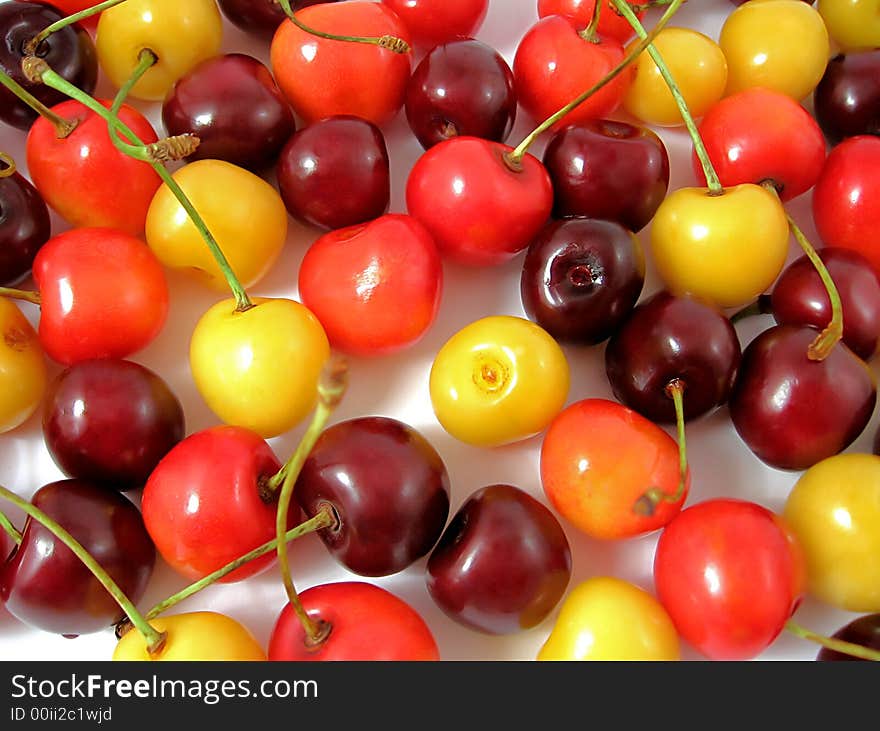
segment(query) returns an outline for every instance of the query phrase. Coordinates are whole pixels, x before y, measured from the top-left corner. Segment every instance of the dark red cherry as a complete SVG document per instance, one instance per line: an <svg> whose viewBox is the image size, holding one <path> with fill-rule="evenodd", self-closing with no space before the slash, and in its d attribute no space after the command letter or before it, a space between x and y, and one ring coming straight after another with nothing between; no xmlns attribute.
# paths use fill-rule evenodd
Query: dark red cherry
<svg viewBox="0 0 880 731"><path fill-rule="evenodd" d="M24 623L45 631L69 636L91 633L109 628L123 618L124 614L118 604L76 555L47 529L29 517L25 521L21 544L0 567L0 598L10 613ZM146 531L139 510L127 497L82 480L62 480L43 486L33 495L32 503L67 530L114 580L132 602L137 603L144 594L155 564L155 548Z"/></svg>
<svg viewBox="0 0 880 731"><path fill-rule="evenodd" d="M25 56L24 46L48 26L64 17L64 14L49 4L9 0L0 4L0 68L47 106L52 107L68 99L65 95L42 84L32 84L24 75L21 64ZM54 71L90 95L95 90L98 74L98 61L94 44L87 30L76 23L54 33L36 49L36 55L45 60ZM4 87L0 87L0 121L23 130L28 130L38 114Z"/></svg>
<svg viewBox="0 0 880 731"><path fill-rule="evenodd" d="M162 105L163 124L170 135L190 133L199 136L200 144L190 159L220 159L248 169L260 170L274 164L281 149L296 129L293 112L276 84L268 67L254 57L239 53L227 53L204 60L175 83Z"/></svg>
<svg viewBox="0 0 880 731"><path fill-rule="evenodd" d="M56 464L69 477L77 477L120 490L142 487L157 464L185 435L185 423L182 405L165 381L151 370L135 362L117 359L81 361L60 373L49 386L44 402L42 424L45 443Z"/></svg>
<svg viewBox="0 0 880 731"><path fill-rule="evenodd" d="M248 33L270 39L286 16L277 0L218 0L218 4L223 15L234 25ZM290 4L293 11L323 2L334 2L339 0L291 0Z"/></svg>
<svg viewBox="0 0 880 731"><path fill-rule="evenodd" d="M861 616L848 623L832 635L833 638L876 650L880 650L880 612ZM816 657L816 661L855 661L863 659L842 652L822 647Z"/></svg>
<svg viewBox="0 0 880 731"><path fill-rule="evenodd" d="M410 128L425 149L451 137L466 135L504 143L516 120L517 102L512 71L502 55L486 44L474 39L460 39L436 46L417 65L408 83L405 100L405 112Z"/></svg>
<svg viewBox="0 0 880 731"><path fill-rule="evenodd" d="M585 216L617 221L634 232L640 231L653 217L668 190L670 172L668 151L661 138L649 128L620 121L596 120L567 126L552 136L544 152L543 161L552 180L554 191L554 216L558 218L569 216Z"/></svg>
<svg viewBox="0 0 880 731"><path fill-rule="evenodd" d="M464 626L490 634L511 634L534 627L546 618L563 596L571 577L572 562L569 544L560 523L547 507L520 488L504 484L496 484L479 489L468 498L452 519L429 557L426 576L429 593L444 613Z"/></svg>
<svg viewBox="0 0 880 731"><path fill-rule="evenodd" d="M845 138L865 134L880 135L880 48L876 49L837 54L829 60L822 78L816 88L813 97L815 118L829 142L834 145Z"/></svg>
<svg viewBox="0 0 880 731"><path fill-rule="evenodd" d="M399 572L429 552L439 538L448 517L450 498L449 480L444 463L432 445L415 429L395 419L375 416L357 418L335 424L324 431L307 458L295 485L294 494L307 516L312 516L325 504L332 506L338 516L339 526L318 533L333 556L353 573L366 576L383 576Z"/></svg>
<svg viewBox="0 0 880 731"><path fill-rule="evenodd" d="M0 286L10 286L16 284L30 273L35 256L44 243L51 237L51 221L48 207L34 186L23 176L17 172L4 176L2 163L0 163Z"/></svg>
<svg viewBox="0 0 880 731"><path fill-rule="evenodd" d="M809 360L807 350L819 332L814 328L790 325L776 325L761 333L746 347L729 401L730 416L737 433L756 456L771 467L786 470L804 470L823 459L839 453L855 441L868 424L876 404L876 386L874 377L868 366L842 343L838 343L824 360Z"/></svg>
<svg viewBox="0 0 880 731"><path fill-rule="evenodd" d="M676 296L661 290L637 306L616 333L611 336L605 351L606 374L615 396L620 402L655 422L676 423L674 402L666 387L678 380L683 386L683 408L685 420L696 419L728 401L742 354L738 336L729 319L718 309L688 296Z"/></svg>
<svg viewBox="0 0 880 731"><path fill-rule="evenodd" d="M314 122L293 134L281 151L276 169L280 193L287 209L297 220L326 229L338 229L372 220L387 212L390 202L390 169L387 147L381 130L371 122L355 116L339 115Z"/></svg>
<svg viewBox="0 0 880 731"><path fill-rule="evenodd" d="M818 252L836 286L841 299L844 325L843 341L857 356L867 361L873 357L880 343L880 279L866 258L856 250L828 247ZM776 322L780 324L809 325L821 330L831 321L831 305L827 292L815 268L805 254L787 266L777 281L770 296L770 308Z"/></svg>
<svg viewBox="0 0 880 731"><path fill-rule="evenodd" d="M582 218L572 218L547 223L526 251L520 283L521 298L526 315L560 341L592 345L606 340L620 325L636 304L642 292L645 275L644 254L639 240L633 233L616 222Z"/></svg>

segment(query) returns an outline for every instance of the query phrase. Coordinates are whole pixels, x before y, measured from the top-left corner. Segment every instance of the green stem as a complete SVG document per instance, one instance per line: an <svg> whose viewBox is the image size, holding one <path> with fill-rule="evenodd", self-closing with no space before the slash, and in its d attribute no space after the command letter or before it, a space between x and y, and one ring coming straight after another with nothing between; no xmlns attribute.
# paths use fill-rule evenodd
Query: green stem
<svg viewBox="0 0 880 731"><path fill-rule="evenodd" d="M205 588L215 583L242 566L273 551L277 551L278 542L276 537L228 564L186 587L173 595L158 603L144 615L147 620L152 619ZM289 542L304 535L332 526L337 522L330 508L320 510L315 516L286 532L284 541Z"/></svg>
<svg viewBox="0 0 880 731"><path fill-rule="evenodd" d="M77 125L77 121L69 121L63 118L40 101L6 73L0 69L0 83L33 110L52 124L55 129L57 138L62 139L70 135Z"/></svg>
<svg viewBox="0 0 880 731"><path fill-rule="evenodd" d="M278 474L283 474L276 514L276 535L278 560L284 586L291 606L304 629L308 645L315 646L321 644L329 634L330 625L322 620L315 622L308 616L299 599L291 577L286 544L283 538L287 529L287 519L295 482L307 457L325 426L331 414L341 400L347 385L347 362L338 358L332 358L325 367L319 382L317 405L311 421L292 457Z"/></svg>
<svg viewBox="0 0 880 731"><path fill-rule="evenodd" d="M679 452L679 484L675 493L670 494L655 486L645 491L634 504L633 509L638 515L649 516L653 515L658 505L662 502L675 503L679 501L684 493L687 481L688 463L687 457L683 395L685 388L685 384L681 379L675 378L666 385L665 389L666 393L673 401L675 410Z"/></svg>
<svg viewBox="0 0 880 731"><path fill-rule="evenodd" d="M103 2L73 14L67 16L56 21L48 26L25 45L24 50L26 54L35 54L38 46L52 34L70 25L88 18L123 2L125 0L104 0Z"/></svg>
<svg viewBox="0 0 880 731"><path fill-rule="evenodd" d="M710 195L723 195L723 188L705 147L694 120L676 82L656 47L652 43L647 46L647 51L654 62L673 96L692 141L706 179ZM629 23L639 37L644 40L648 35L640 21L625 0L612 0L617 10Z"/></svg>
<svg viewBox="0 0 880 731"><path fill-rule="evenodd" d="M35 291L23 290L12 288L0 287L0 297L5 297L18 300L26 301L39 306L41 303L41 298L39 292Z"/></svg>
<svg viewBox="0 0 880 731"><path fill-rule="evenodd" d="M6 515L0 510L0 526L13 540L18 545L20 545L22 539L21 534L14 526ZM0 560L6 557L0 556Z"/></svg>
<svg viewBox="0 0 880 731"><path fill-rule="evenodd" d="M289 0L277 0L292 23L305 32L324 39L369 44L378 46L399 54L408 53L411 49L409 44L401 38L390 35L378 37L370 37L339 35L320 31L305 24L297 18L290 5Z"/></svg>
<svg viewBox="0 0 880 731"><path fill-rule="evenodd" d="M604 0L596 0L591 19L588 25L579 35L586 41L593 43L599 43L600 39L597 31L599 22L601 17L601 13L604 2Z"/></svg>
<svg viewBox="0 0 880 731"><path fill-rule="evenodd" d="M880 651L869 648L859 644L821 635L803 627L790 618L785 624L785 628L796 636L810 641L832 650L864 660L875 661L880 661Z"/></svg>
<svg viewBox="0 0 880 731"><path fill-rule="evenodd" d="M15 505L48 530L76 555L117 602L133 624L143 636L150 654L154 654L162 649L166 638L165 633L161 633L151 626L113 579L69 532L40 509L1 485L0 486L0 497Z"/></svg>
<svg viewBox="0 0 880 731"><path fill-rule="evenodd" d="M0 171L0 179L12 176L17 170L15 161L11 156L4 152L0 152Z"/></svg>
<svg viewBox="0 0 880 731"><path fill-rule="evenodd" d="M613 69L592 87L556 112L539 125L529 134L523 140L517 147L505 156L507 164L514 170L520 169L522 160L530 146L547 130L619 75L626 68L633 63L668 22L684 0L673 0L648 36L634 47L618 66Z"/></svg>

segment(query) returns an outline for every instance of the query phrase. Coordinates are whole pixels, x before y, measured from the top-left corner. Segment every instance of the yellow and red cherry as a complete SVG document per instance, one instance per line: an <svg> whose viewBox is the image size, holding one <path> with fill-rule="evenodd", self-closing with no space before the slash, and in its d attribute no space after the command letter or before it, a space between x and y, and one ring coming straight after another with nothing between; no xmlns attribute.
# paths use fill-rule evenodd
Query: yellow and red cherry
<svg viewBox="0 0 880 731"><path fill-rule="evenodd" d="M30 274L37 251L51 237L52 225L48 208L42 196L27 178L17 171L13 160L0 153L0 286L13 286Z"/></svg>
<svg viewBox="0 0 880 731"><path fill-rule="evenodd" d="M73 227L102 227L111 228L139 237L143 235L149 206L161 183L159 176L151 167L118 151L111 142L104 119L75 100L67 100L53 107L53 111L65 119L76 121L77 126L67 137L59 138L55 127L44 117L38 118L29 131L25 147L29 174L33 183L47 204ZM146 144L157 141L157 135L148 119L139 110L124 104L119 110L119 118ZM109 109L112 102L100 100L101 105Z"/></svg>
<svg viewBox="0 0 880 731"><path fill-rule="evenodd" d="M326 639L316 646L312 645L290 604L285 605L273 626L268 647L268 660L276 661L440 661L439 647L430 627L412 606L386 589L362 581L340 581L315 585L299 594L302 606L310 617L328 623L332 628Z"/></svg>
<svg viewBox="0 0 880 731"><path fill-rule="evenodd" d="M148 48L156 55L157 61L131 89L130 96L135 99L150 101L162 101L175 83L200 62L220 53L223 34L222 17L215 0L188 0L183 6L174 0L128 0L102 12L96 30L95 43L101 68L115 88L121 87L131 76L138 64L140 52Z"/></svg>
<svg viewBox="0 0 880 731"><path fill-rule="evenodd" d="M617 402L599 398L586 398L569 405L554 418L544 436L540 454L540 474L544 493L559 514L574 527L591 537L604 540L615 540L646 534L663 527L679 512L688 495L690 484L690 472L682 473L678 444L666 431L637 412ZM650 487L669 496L659 500L649 515L634 508Z"/></svg>
<svg viewBox="0 0 880 731"><path fill-rule="evenodd" d="M476 446L493 447L525 440L542 432L562 409L567 399L570 385L570 368L564 352L555 339L537 324L520 317L497 315L481 318L463 327L444 343L437 353L431 366L429 388L433 411L443 428L456 439Z"/></svg>
<svg viewBox="0 0 880 731"><path fill-rule="evenodd" d="M374 44L322 38L306 31L287 19L281 23L272 39L270 47L270 64L276 81L297 115L307 124L329 116L353 114L381 127L390 121L403 106L406 85L411 73L411 52L400 53ZM310 28L326 33L374 37L392 36L405 42L409 40L409 32L397 14L383 3L363 0L348 0L344 2L323 3L306 7L295 16Z"/></svg>
<svg viewBox="0 0 880 731"><path fill-rule="evenodd" d="M302 303L320 320L332 348L345 353L364 356L384 355L412 346L422 338L434 323L439 309L443 287L443 271L440 255L430 234L418 220L406 214L386 214L367 223L324 233L310 246L302 260L299 271L298 287Z"/></svg>
<svg viewBox="0 0 880 731"><path fill-rule="evenodd" d="M225 161L212 159L192 161L174 172L173 178L201 216L226 257L235 275L243 287L253 286L268 273L279 257L286 241L288 226L287 211L278 191L264 179L249 170ZM147 211L145 233L147 244L165 266L191 273L212 289L226 291L228 282L202 235L168 185L163 183L156 192Z"/></svg>
<svg viewBox="0 0 880 731"><path fill-rule="evenodd" d="M47 385L48 371L44 352L35 329L14 302L4 297L0 297L0 434L13 430L23 424L35 413L42 403Z"/></svg>
<svg viewBox="0 0 880 731"><path fill-rule="evenodd" d="M813 103L815 117L831 145L835 145L846 138L864 134L880 135L880 48L860 52L838 53L830 59L822 79L814 92Z"/></svg>
<svg viewBox="0 0 880 731"><path fill-rule="evenodd" d="M489 0L382 0L382 2L396 13L407 28L415 44L427 50L451 41L474 37L480 30L488 12Z"/></svg>
<svg viewBox="0 0 880 731"><path fill-rule="evenodd" d="M543 18L549 15L561 15L573 21L579 29L586 29L591 21L595 10L596 0L538 0L537 6L539 18ZM618 13L611 0L603 0L597 29L598 33L615 39L623 43L627 42L634 34L632 26ZM627 1L636 15L640 19L644 16L645 10L639 8L640 3L635 0Z"/></svg>
<svg viewBox="0 0 880 731"><path fill-rule="evenodd" d="M734 186L744 183L772 183L782 201L788 201L804 193L816 184L825 161L826 143L822 130L811 114L799 103L783 93L765 88L749 88L728 96L711 107L700 122L699 133L718 178L723 186ZM705 182L705 174L695 151L692 157L694 173L700 182Z"/></svg>
<svg viewBox="0 0 880 731"><path fill-rule="evenodd" d="M278 436L300 423L314 407L319 376L330 354L330 348L325 331L314 314L298 301L282 298L253 298L253 307L243 311L237 310L235 300L231 298L215 303L197 322L190 340L189 360L195 386L208 406L223 422L248 428L266 438Z"/></svg>
<svg viewBox="0 0 880 731"><path fill-rule="evenodd" d="M720 31L718 42L727 61L729 75L725 94L730 95L748 88L763 87L786 94L797 101L802 101L812 93L823 76L830 54L830 41L828 31L821 15L814 7L799 0L774 0L770 2L748 2L736 8L725 20Z"/></svg>
<svg viewBox="0 0 880 731"><path fill-rule="evenodd" d="M817 9L828 30L829 34L839 48L844 51L876 49L880 35L880 5L877 0L818 0Z"/></svg>

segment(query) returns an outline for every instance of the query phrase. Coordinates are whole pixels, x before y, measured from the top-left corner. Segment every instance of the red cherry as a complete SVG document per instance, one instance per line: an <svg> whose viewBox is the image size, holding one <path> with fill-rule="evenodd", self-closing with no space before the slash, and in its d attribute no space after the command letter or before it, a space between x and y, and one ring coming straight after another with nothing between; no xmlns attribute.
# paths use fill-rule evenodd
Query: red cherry
<svg viewBox="0 0 880 731"><path fill-rule="evenodd" d="M522 158L521 169L513 169L504 158L514 150L505 144L469 137L459 137L444 141L431 148L418 159L409 174L406 189L407 209L428 229L444 257L469 265L494 265L508 260L527 247L549 218L553 203L553 191L549 176L541 162L529 153Z"/></svg>
<svg viewBox="0 0 880 731"><path fill-rule="evenodd" d="M268 648L268 659L272 661L371 661L375 660L424 661L440 660L438 647L430 629L420 615L408 604L387 590L365 582L350 581L314 586L302 592L299 597L306 612L315 620L321 619L329 623L332 629L326 641L314 648L307 646L303 628L288 603L281 612L272 631Z"/></svg>
<svg viewBox="0 0 880 731"><path fill-rule="evenodd" d="M49 206L74 227L109 227L137 236L143 235L148 208L161 181L157 173L147 164L129 157L115 148L108 133L106 121L77 101L71 100L54 106L52 110L67 120L78 120L77 126L67 138L58 139L55 128L45 118L39 117L29 131L26 144L26 157L31 180ZM123 104L118 117L147 145L159 139L148 119L136 109ZM109 108L112 102L101 100L102 105Z"/></svg>
<svg viewBox="0 0 880 731"><path fill-rule="evenodd" d="M475 35L482 25L488 11L489 0L381 0L384 4L391 8L400 18L409 30L414 43L427 49L459 38L469 38Z"/></svg>
<svg viewBox="0 0 880 731"><path fill-rule="evenodd" d="M805 588L805 569L802 555L793 535L778 515L756 503L730 499L712 499L689 507L672 519L660 535L655 552L654 577L658 597L668 612L682 638L707 657L716 660L743 660L753 658L766 649L778 636L802 599Z"/></svg>
<svg viewBox="0 0 880 731"><path fill-rule="evenodd" d="M77 228L55 235L39 251L34 261L33 276L39 290L41 307L38 330L40 341L47 355L59 363L66 365L93 358L125 358L143 349L157 337L166 322L169 304L169 291L164 269L152 251L140 240L124 232L108 228Z"/></svg>
<svg viewBox="0 0 880 731"><path fill-rule="evenodd" d="M575 22L578 28L586 28L592 19L596 4L596 0L538 0L538 13L541 18L551 15L562 15ZM597 29L598 33L615 39L625 44L635 34L632 27L623 16L619 14L610 0L604 0ZM645 11L636 9L641 3L635 0L629 2L639 20L644 16Z"/></svg>
<svg viewBox="0 0 880 731"><path fill-rule="evenodd" d="M409 346L420 340L435 320L441 299L443 270L439 253L431 236L418 220L408 215L388 214L368 223L328 232L312 244L302 261L299 276L299 290L303 303L321 322L332 346L346 353L369 356L390 353Z"/></svg>

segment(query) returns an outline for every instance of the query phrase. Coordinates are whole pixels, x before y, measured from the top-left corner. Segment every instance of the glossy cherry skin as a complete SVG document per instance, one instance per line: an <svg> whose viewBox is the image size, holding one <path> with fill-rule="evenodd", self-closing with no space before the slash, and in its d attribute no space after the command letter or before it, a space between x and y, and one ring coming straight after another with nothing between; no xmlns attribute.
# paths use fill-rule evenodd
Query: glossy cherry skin
<svg viewBox="0 0 880 731"><path fill-rule="evenodd" d="M315 621L323 620L333 627L326 641L316 647L308 646L302 625L288 603L277 618L269 640L268 659L274 661L435 661L440 659L438 646L430 629L423 619L410 605L387 590L372 584L356 581L344 581L313 586L298 594L299 598L308 615Z"/></svg>
<svg viewBox="0 0 880 731"><path fill-rule="evenodd" d="M431 444L415 429L395 419L377 416L356 418L335 424L323 432L305 462L294 489L294 496L308 517L329 503L338 517L338 525L321 530L318 534L334 558L353 573L364 576L385 576L401 571L429 552L439 538L448 517L450 501L449 478L443 461Z"/></svg>
<svg viewBox="0 0 880 731"><path fill-rule="evenodd" d="M159 552L172 569L192 580L198 580L275 537L276 507L273 500L265 501L261 496L260 484L277 473L281 465L268 443L251 430L240 427L223 425L204 429L189 435L168 452L148 478L142 494L142 510L146 527ZM244 565L220 581L236 582L258 573L274 562L275 554L271 553ZM295 525L298 510L292 509L289 517Z"/></svg>
<svg viewBox="0 0 880 731"><path fill-rule="evenodd" d="M812 204L813 219L820 237L826 246L850 248L860 252L870 260L875 270L880 274L880 173L880 137L869 135L860 135L845 139L831 150L813 191Z"/></svg>
<svg viewBox="0 0 880 731"><path fill-rule="evenodd" d="M853 250L832 247L820 249L818 253L836 286L841 299L843 315L843 342L859 357L866 361L873 357L880 343L880 279L865 257ZM831 321L831 306L827 292L814 266L807 256L803 255L786 267L774 286L770 299L770 307L775 320L780 324L809 325L821 330Z"/></svg>
<svg viewBox="0 0 880 731"><path fill-rule="evenodd" d="M621 402L655 422L676 423L676 417L673 399L666 389L672 382L679 381L684 385L683 402L684 419L691 420L703 415L726 403L732 388L741 358L741 347L736 331L728 318L719 309L687 296L675 296L666 291L660 291L638 305L619 329L611 336L605 351L606 374L615 396Z"/></svg>
<svg viewBox="0 0 880 731"><path fill-rule="evenodd" d="M808 360L806 351L819 332L814 328L789 325L776 325L759 334L744 350L741 364L729 401L730 414L737 433L756 456L771 467L786 470L802 470L845 449L863 432L871 417L876 401L876 384L871 370L842 343L838 343L823 361Z"/></svg>
<svg viewBox="0 0 880 731"><path fill-rule="evenodd" d="M801 104L782 92L755 86L725 97L708 109L700 122L699 131L713 166L723 186L734 186L745 183L773 182L783 202L797 197L814 186L822 170L826 155L825 138L817 122ZM699 184L705 184L705 176L697 155L693 152L692 165Z"/></svg>
<svg viewBox="0 0 880 731"><path fill-rule="evenodd" d="M0 178L0 286L11 286L27 276L30 272L37 252L50 237L52 227L48 208L39 193L29 180L16 171L9 175Z"/></svg>
<svg viewBox="0 0 880 731"><path fill-rule="evenodd" d="M432 235L444 258L464 264L476 266L491 266L510 260L527 246L549 218L552 206L552 184L545 169L538 159L528 153L522 158L521 169L514 170L505 160L505 155L513 151L510 146L472 137L455 137L432 147L418 159L409 174L406 186L406 202L409 213L419 219Z"/></svg>
<svg viewBox="0 0 880 731"><path fill-rule="evenodd" d="M643 290L645 275L645 258L640 242L634 234L616 222L584 218L548 222L530 245L526 254L520 279L521 300L526 314L559 341L594 345L606 340L621 324L636 304Z"/></svg>
<svg viewBox="0 0 880 731"><path fill-rule="evenodd" d="M390 169L388 152L383 133L375 124L356 116L340 115L313 122L291 136L281 150L276 167L279 192L289 213L302 222L326 229L337 229L365 222L381 216L388 210L390 202Z"/></svg>
<svg viewBox="0 0 880 731"><path fill-rule="evenodd" d="M399 16L410 32L414 43L427 49L458 39L472 37L480 30L488 11L489 0L381 0Z"/></svg>
<svg viewBox="0 0 880 731"><path fill-rule="evenodd" d="M880 613L862 615L849 622L833 634L832 638L880 651ZM816 657L816 661L854 661L862 659L843 652L822 647Z"/></svg>
<svg viewBox="0 0 880 731"><path fill-rule="evenodd" d="M242 53L227 53L204 60L176 82L162 104L161 114L164 125L170 135L193 133L200 139L199 147L188 159L220 159L248 169L262 170L274 164L281 149L296 128L292 111L277 86L268 68L256 58Z"/></svg>
<svg viewBox="0 0 880 731"><path fill-rule="evenodd" d="M67 476L85 479L114 489L125 490L142 487L161 458L185 436L185 422L183 408L178 398L158 374L135 362L117 359L100 359L80 362L59 373L48 388L43 407L42 428L45 443L54 461Z"/></svg>
<svg viewBox="0 0 880 731"><path fill-rule="evenodd" d="M596 0L538 0L537 7L540 18L555 14L562 15L574 21L580 29L585 29L589 24L595 10ZM603 5L600 16L597 30L600 34L609 36L623 43L629 40L634 34L633 28L623 16L618 13L611 0L603 0ZM637 10L638 2L632 1L628 2L639 19L644 16L644 10Z"/></svg>
<svg viewBox="0 0 880 731"><path fill-rule="evenodd" d="M815 118L829 141L833 146L845 138L866 134L880 135L880 48L861 52L839 53L831 58L813 96Z"/></svg>
<svg viewBox="0 0 880 731"><path fill-rule="evenodd" d="M583 216L617 221L635 233L640 231L651 219L667 193L670 175L669 154L661 138L650 127L619 121L599 119L566 126L551 136L542 158L554 186L554 217Z"/></svg>
<svg viewBox="0 0 880 731"><path fill-rule="evenodd" d="M479 489L468 497L453 517L428 559L426 573L428 592L446 615L466 627L489 634L513 634L533 627L543 621L556 606L564 594L571 577L572 561L569 543L559 521L547 507L520 488L505 484L496 484Z"/></svg>
<svg viewBox="0 0 880 731"><path fill-rule="evenodd" d="M46 528L28 516L22 532L22 543L0 567L0 597L9 612L25 623L45 631L71 636L106 630L124 617L122 609L78 557ZM144 594L154 569L156 553L136 505L121 493L107 490L84 480L62 480L45 485L34 493L31 502L68 531L112 578L132 601L137 603Z"/></svg>
<svg viewBox="0 0 880 731"><path fill-rule="evenodd" d="M161 183L159 176L150 166L119 151L112 145L105 120L75 100L70 100L54 106L53 110L64 118L78 121L77 126L68 137L59 140L53 126L42 117L35 122L28 133L25 150L31 180L49 206L73 227L109 227L136 236L143 236L149 206ZM120 119L146 144L156 141L157 135L148 119L136 109L126 104L120 108ZM112 102L99 100L108 109Z"/></svg>
<svg viewBox="0 0 880 731"><path fill-rule="evenodd" d="M405 101L405 112L409 126L425 149L451 137L463 135L504 142L508 136L516 119L517 103L513 74L504 57L485 43L472 39L460 39L434 47L417 65L407 85Z"/></svg>
<svg viewBox="0 0 880 731"><path fill-rule="evenodd" d="M277 0L218 0L218 4L222 13L232 24L253 35L269 38L274 34L281 22L286 19L286 15ZM324 2L334 2L339 0L291 0L290 5L294 12L305 7Z"/></svg>
<svg viewBox="0 0 880 731"><path fill-rule="evenodd" d="M140 240L128 234L110 228L74 228L52 237L39 251L34 261L33 276L40 293L41 307L38 330L41 344L49 357L63 365L94 358L127 357L142 350L156 338L163 328L167 319L170 295L164 269L152 251Z"/></svg>
<svg viewBox="0 0 880 731"><path fill-rule="evenodd" d="M802 600L805 590L806 573L803 556L794 536L781 517L762 506L751 502L731 499L711 499L691 506L677 515L661 533L655 552L653 573L657 596L670 615L681 637L711 660L744 660L754 658L774 642Z"/></svg>
<svg viewBox="0 0 880 731"><path fill-rule="evenodd" d="M64 17L63 13L49 4L9 0L0 5L0 68L47 106L51 107L67 99L67 96L45 85L31 83L23 74L21 63L25 56L23 47L43 29ZM37 50L37 56L46 61L55 72L90 95L95 90L98 74L97 50L87 30L74 24L52 34ZM39 115L4 87L0 87L0 121L26 131Z"/></svg>

